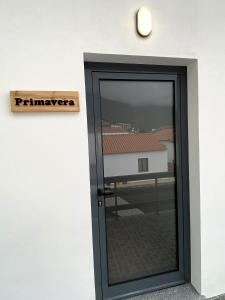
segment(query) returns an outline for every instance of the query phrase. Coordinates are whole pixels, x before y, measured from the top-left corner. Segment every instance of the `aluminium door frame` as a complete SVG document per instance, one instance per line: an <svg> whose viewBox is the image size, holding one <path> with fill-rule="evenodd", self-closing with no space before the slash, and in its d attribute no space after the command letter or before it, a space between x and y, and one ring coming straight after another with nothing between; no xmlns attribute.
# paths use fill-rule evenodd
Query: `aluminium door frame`
<svg viewBox="0 0 225 300"><path fill-rule="evenodd" d="M122 73L137 74L154 74L157 78L157 74L171 75L178 76L180 85L179 90L180 105L178 114L179 124L174 125L179 126L180 136L180 148L182 176L182 194L183 218L183 242L184 264L184 280L166 284L159 284L155 287L148 288L144 287L140 290L125 294L124 293L120 296L110 297L104 299L120 299L125 297L132 296L184 283L190 281L190 225L189 192L188 163L188 140L187 105L187 71L186 67L168 66L119 64L90 62L85 62L85 75L86 93L87 109L88 131L89 153L90 176L91 198L92 222L93 243L94 263L95 280L96 300L103 300L102 279L101 252L99 227L99 212L97 192L98 181L97 177L96 148L95 115L94 98L93 77L97 74L104 73L117 73L119 78Z"/></svg>

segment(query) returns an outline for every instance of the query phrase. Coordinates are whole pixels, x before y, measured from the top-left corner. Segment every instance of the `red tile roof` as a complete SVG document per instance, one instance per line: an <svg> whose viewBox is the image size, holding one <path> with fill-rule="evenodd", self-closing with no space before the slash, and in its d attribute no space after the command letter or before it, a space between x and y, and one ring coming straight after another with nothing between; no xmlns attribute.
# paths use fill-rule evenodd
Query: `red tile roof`
<svg viewBox="0 0 225 300"><path fill-rule="evenodd" d="M152 133L131 133L131 134L109 135L104 135L102 136L103 142L103 153L106 154L132 153L142 152L157 151L161 151L166 150L166 147L162 144L159 141Z"/></svg>
<svg viewBox="0 0 225 300"><path fill-rule="evenodd" d="M157 130L153 132L154 136L160 141L174 141L174 130L171 128L164 128Z"/></svg>

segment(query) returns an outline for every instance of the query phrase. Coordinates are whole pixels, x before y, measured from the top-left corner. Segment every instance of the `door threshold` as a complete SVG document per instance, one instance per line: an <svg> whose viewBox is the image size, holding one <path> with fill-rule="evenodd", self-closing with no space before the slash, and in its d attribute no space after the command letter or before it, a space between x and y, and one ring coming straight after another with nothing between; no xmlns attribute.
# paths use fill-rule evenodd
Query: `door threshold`
<svg viewBox="0 0 225 300"><path fill-rule="evenodd" d="M192 285L189 283L185 283L187 284L183 284L176 286L172 287L161 290L156 291L146 294L144 294L132 297L126 298L128 300L182 300L200 300L207 299L203 296L199 295ZM206 298L209 300L219 299L214 297L212 298Z"/></svg>

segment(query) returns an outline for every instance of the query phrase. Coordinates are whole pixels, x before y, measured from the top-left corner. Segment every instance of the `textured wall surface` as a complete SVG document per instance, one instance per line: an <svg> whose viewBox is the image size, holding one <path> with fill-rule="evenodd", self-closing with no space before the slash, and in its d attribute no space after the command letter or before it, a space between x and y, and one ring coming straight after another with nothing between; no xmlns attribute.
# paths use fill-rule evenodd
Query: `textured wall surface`
<svg viewBox="0 0 225 300"><path fill-rule="evenodd" d="M0 0L0 68L1 72L0 91L0 299L9 300L75 300L91 300L95 299L92 245L88 153L83 56L83 52L149 56L198 58L199 100L192 89L196 84L194 67L189 66L190 92L189 96L190 138L192 147L198 147L198 132L200 143L200 181L195 176L198 163L196 148L191 153L190 172L191 170L192 272L193 283L200 293L210 296L225 292L225 240L224 236L225 220L224 184L225 174L225 143L223 139L225 123L225 94L224 55L225 49L224 34L225 22L223 12L225 8L224 1L219 0L215 2L174 0L170 1L156 0L125 0L121 1L87 0L80 1L74 0L55 1L51 0L27 1ZM58 113L44 113L14 114L9 111L9 90L80 90L81 112L76 114ZM151 7L153 18L153 31L150 38L142 39L136 34L134 26L135 13L144 3ZM198 197L199 182L201 198Z"/></svg>

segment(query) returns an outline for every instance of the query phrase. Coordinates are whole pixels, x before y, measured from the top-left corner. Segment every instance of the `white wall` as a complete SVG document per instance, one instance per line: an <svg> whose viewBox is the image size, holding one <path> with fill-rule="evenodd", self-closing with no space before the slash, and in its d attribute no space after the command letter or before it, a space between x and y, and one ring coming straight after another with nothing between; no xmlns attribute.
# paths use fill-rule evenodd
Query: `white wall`
<svg viewBox="0 0 225 300"><path fill-rule="evenodd" d="M200 177L199 154L199 120L198 85L198 65L196 60L188 65L187 72L188 70L188 124L189 146L189 183L190 205L190 218L191 240L191 281L194 286L198 292L203 294L202 287L202 258L201 260L202 253L201 228L201 213L200 190Z"/></svg>
<svg viewBox="0 0 225 300"><path fill-rule="evenodd" d="M198 43L199 67L198 75L199 79L199 128L200 150L200 166L201 206L201 223L202 245L202 292L206 295L212 296L216 294L225 293L225 203L224 199L225 165L225 144L224 140L225 120L225 61L224 57L225 49L225 40L223 37L225 34L225 22L224 15L225 3L221 0L216 1L216 5L208 1L201 0L199 6L200 15L199 16L199 39ZM211 160L208 159L211 155Z"/></svg>
<svg viewBox="0 0 225 300"><path fill-rule="evenodd" d="M174 162L175 158L174 151L174 142L166 141L161 141L160 143L166 146L167 150L167 152L168 162L170 163Z"/></svg>
<svg viewBox="0 0 225 300"><path fill-rule="evenodd" d="M225 292L225 207L223 186L225 177L225 144L223 140L224 133L225 93L224 57L225 49L224 35L225 25L224 13L225 5L224 1L180 0L125 0L121 1L87 0L80 1L76 0L36 0L0 0L0 68L1 72L0 91L0 299L9 300L58 300L65 299L94 300L94 290L88 160L83 53L88 52L167 57L192 57L198 59L199 105L194 94L189 100L199 112L199 124L196 115L189 114L195 124L199 125L200 184L191 185L192 257L192 282L201 293L210 296ZM81 112L76 114L61 113L31 114L11 114L9 106L9 93L11 89L40 90L80 90ZM142 39L137 36L134 27L134 12L143 4L147 4L151 7L153 16L153 32L150 38ZM193 150L190 169L191 183L198 182L198 151ZM197 128L190 125L190 146L198 146ZM179 60L174 59L166 63L180 64ZM162 63L166 61L160 58L151 61ZM199 192L202 198L199 203Z"/></svg>
<svg viewBox="0 0 225 300"><path fill-rule="evenodd" d="M133 153L114 154L108 155L104 155L104 177L134 175L146 173L167 172L168 170L167 151L151 151L153 152ZM148 158L148 162L149 172L138 172L138 158Z"/></svg>

